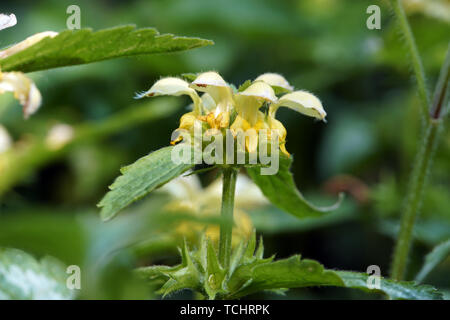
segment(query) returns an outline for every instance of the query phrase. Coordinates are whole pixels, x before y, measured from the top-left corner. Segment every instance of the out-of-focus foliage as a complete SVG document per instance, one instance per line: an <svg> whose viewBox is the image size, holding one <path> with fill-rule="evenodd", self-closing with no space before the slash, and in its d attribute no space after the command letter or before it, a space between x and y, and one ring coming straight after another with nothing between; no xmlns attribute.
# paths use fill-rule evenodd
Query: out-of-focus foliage
<svg viewBox="0 0 450 320"><path fill-rule="evenodd" d="M265 251L282 259L299 252L304 257L319 261L328 269L356 270L364 273L368 265L379 264L383 276L387 276L394 238L398 229L398 220L420 134L419 102L411 75L409 61L386 3L381 1L381 30L368 30L366 9L374 1L332 0L230 0L224 1L196 0L110 1L75 1L81 7L81 27L98 30L119 25L134 24L139 28L156 27L160 32L214 40L215 45L173 54L131 57L28 74L35 82L44 97L42 107L31 119L24 121L16 100L10 95L0 95L0 122L8 131L16 149L29 156L13 161L14 173L0 170L0 246L22 249L37 258L50 255L69 265L80 264L82 272L82 289L77 296L81 298L158 298L154 290L135 278L131 270L136 267L162 263L173 265L179 263L176 250L182 239L172 233L175 219L186 219L185 214L160 214L162 195L152 195L126 210L113 221L101 223L95 207L123 166L168 144L172 130L178 127L177 119L187 110L171 100L156 99L149 109L133 101L133 93L146 89L160 77L214 69L235 85L268 71L282 73L295 87L314 92L320 98L327 113L328 123L314 123L288 110L280 110L278 116L288 130L287 148L295 157L292 169L296 184L314 204L330 204L341 190L349 193L338 211L325 218L298 220L268 205L248 211L257 232L264 235ZM438 146L415 235L414 249L407 278L415 278L433 247L450 238L450 134L447 126ZM63 31L66 27L66 9L73 1L46 0L37 2L12 1L3 3L2 11L16 13L18 25L1 31L0 48L17 42L36 32L48 30ZM446 52L450 31L450 20L443 14L437 16L424 6L405 6L428 77L428 86L433 87ZM69 144L51 156L42 146L51 129L59 123L82 129L86 138ZM321 288L289 291L287 298L374 298L355 290ZM449 290L450 261L447 257L423 281L443 290ZM215 179L216 171L209 171L201 175L203 186ZM447 6L446 1L434 0L421 2ZM251 298L272 297L269 293L258 293ZM327 198L317 196L324 191L331 193Z"/></svg>
<svg viewBox="0 0 450 320"><path fill-rule="evenodd" d="M40 300L53 299L63 300L72 298L75 294L66 285L66 278L65 267L57 260L51 257L45 257L38 262L30 255L20 250L14 249L0 249L0 299L36 299Z"/></svg>

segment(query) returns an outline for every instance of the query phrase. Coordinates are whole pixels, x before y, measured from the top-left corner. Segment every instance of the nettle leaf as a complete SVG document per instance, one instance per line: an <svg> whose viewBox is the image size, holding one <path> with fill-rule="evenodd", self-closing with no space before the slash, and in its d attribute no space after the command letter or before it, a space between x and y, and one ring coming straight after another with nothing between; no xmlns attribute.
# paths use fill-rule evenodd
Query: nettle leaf
<svg viewBox="0 0 450 320"><path fill-rule="evenodd" d="M155 189L175 178L194 166L193 161L187 164L183 163L176 164L171 158L171 153L174 146L168 146L153 152L139 159L134 163L121 169L122 175L118 177L110 187L111 191L108 192L100 202L98 206L102 208L100 217L104 220L108 220L112 218L121 210L127 206L143 197Z"/></svg>
<svg viewBox="0 0 450 320"><path fill-rule="evenodd" d="M363 273L344 271L327 270L317 261L306 259L301 259L299 255L296 255L287 259L280 260L255 266L252 270L244 276L248 279L248 284L238 291L230 295L229 298L237 298L264 290L277 290L289 288L296 288L316 286L332 286L359 289L367 292L384 293L391 299L404 299L435 300L442 299L442 294L430 285L420 285L414 282L399 282L392 280L380 278L380 289L369 289L367 282L369 275Z"/></svg>
<svg viewBox="0 0 450 320"><path fill-rule="evenodd" d="M252 83L252 81L250 80L246 80L245 82L241 84L237 90L239 92L241 92L248 88Z"/></svg>
<svg viewBox="0 0 450 320"><path fill-rule="evenodd" d="M274 175L261 175L260 173L261 167L247 167L247 173L251 178L259 187L263 193L275 206L299 218L319 216L336 209L340 206L343 197L342 193L339 197L339 200L333 205L326 207L319 207L312 204L307 201L296 187L290 168L292 163L292 157L287 157L283 155L280 155L279 162L279 171Z"/></svg>
<svg viewBox="0 0 450 320"><path fill-rule="evenodd" d="M380 289L371 289L367 286L374 283L368 274L355 272L329 270L324 268L319 262L308 259L301 259L299 254L286 259L274 261L274 257L263 258L264 250L262 238L257 246L255 233L251 237L247 243L242 242L233 250L229 269L225 270L218 261L216 253L211 243L203 238L200 248L189 251L185 243L181 251L182 263L173 267L153 266L136 269L138 275L155 285L165 282L160 291L165 295L185 289L196 290L210 299L237 299L257 292L264 291L283 293L288 289L318 286L332 286L358 289L367 292L382 293L391 299L416 299L421 300L442 299L442 294L430 285L420 285L414 282L399 282L380 277Z"/></svg>
<svg viewBox="0 0 450 320"><path fill-rule="evenodd" d="M438 245L426 256L424 265L416 277L416 281L420 282L424 280L426 277L434 268L448 257L450 256L450 239Z"/></svg>
<svg viewBox="0 0 450 320"><path fill-rule="evenodd" d="M363 273L344 271L335 271L343 281L345 287L358 289L369 292L380 292L386 294L391 299L439 300L443 299L443 295L433 287L429 285L420 285L416 282L410 281L398 281L382 278L380 278L380 289L368 289L367 282L369 275Z"/></svg>
<svg viewBox="0 0 450 320"><path fill-rule="evenodd" d="M242 289L237 292L232 294L231 298L237 298L257 292L265 290L270 290L288 288L295 288L313 286L319 286L324 284L342 286L343 282L337 274L332 271L328 271L319 263L313 260L301 260L299 254L287 259L277 261L258 265L253 268L246 276L251 282ZM238 277L243 275L236 274Z"/></svg>
<svg viewBox="0 0 450 320"><path fill-rule="evenodd" d="M198 74L196 73L184 73L180 75L186 80L190 82L194 81L197 78Z"/></svg>
<svg viewBox="0 0 450 320"><path fill-rule="evenodd" d="M137 29L133 24L95 31L90 29L70 30L63 31L53 38L45 38L32 46L0 60L1 71L15 71L30 72L65 66L84 64L104 60L121 57L148 54L174 52L191 49L213 44L212 41L198 38L180 37L169 34L160 34L155 28L145 28Z"/></svg>
<svg viewBox="0 0 450 320"><path fill-rule="evenodd" d="M56 259L51 257L45 257L38 261L26 252L16 249L4 248L0 248L0 300L8 299L33 300L39 299L46 300L65 300L74 298L74 291L68 289L66 285L68 274L66 274L64 265Z"/></svg>

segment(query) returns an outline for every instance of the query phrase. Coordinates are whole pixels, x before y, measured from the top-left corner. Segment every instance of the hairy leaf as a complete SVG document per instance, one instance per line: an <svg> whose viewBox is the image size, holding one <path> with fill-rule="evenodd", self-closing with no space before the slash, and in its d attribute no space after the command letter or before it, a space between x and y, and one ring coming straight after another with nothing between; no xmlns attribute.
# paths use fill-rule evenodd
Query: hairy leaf
<svg viewBox="0 0 450 320"><path fill-rule="evenodd" d="M435 289L431 286L425 285L419 285L414 282L399 282L387 279L380 278L380 289L369 289L367 285L368 275L364 273L328 270L316 261L307 259L301 259L299 255L286 259L258 265L247 275L249 284L237 292L233 293L229 298L236 298L260 291L265 290L275 290L287 288L295 288L315 286L333 286L360 289L369 292L380 292L385 294L392 299L417 299L421 300L442 299L442 295Z"/></svg>
<svg viewBox="0 0 450 320"><path fill-rule="evenodd" d="M10 56L0 60L1 71L15 71L30 72L65 66L84 64L104 60L121 57L146 54L175 52L210 45L212 41L198 38L180 37L169 34L159 34L157 30L153 28L136 29L134 25L127 25L96 31L90 29L70 30L65 30L52 39L48 37L25 49Z"/></svg>
<svg viewBox="0 0 450 320"><path fill-rule="evenodd" d="M156 188L166 183L180 175L187 170L194 166L193 164L175 163L171 158L171 153L174 147L168 146L153 152L139 159L134 163L121 169L122 175L118 177L110 187L111 191L108 192L97 206L102 207L101 216L103 220L108 220L112 218L121 210L133 202L143 197Z"/></svg>
<svg viewBox="0 0 450 320"><path fill-rule="evenodd" d="M258 265L250 272L246 276L251 283L241 290L231 295L234 298L240 297L263 290L268 290L286 288L295 288L313 286L317 286L325 284L341 286L344 284L339 276L332 271L328 271L318 262L311 260L301 260L299 254L287 259ZM237 277L242 275L236 273Z"/></svg>
<svg viewBox="0 0 450 320"><path fill-rule="evenodd" d="M292 157L288 157L281 155L279 159L279 169L276 175L261 175L260 172L261 168L257 167L248 167L247 172L252 179L259 187L263 193L275 206L299 218L319 216L338 208L343 198L341 195L338 202L331 206L327 207L318 207L308 202L296 187L293 177L290 171L290 167L292 163Z"/></svg>
<svg viewBox="0 0 450 320"><path fill-rule="evenodd" d="M45 257L39 261L30 255L18 249L0 248L0 300L7 299L14 299L29 300L33 299L56 300L69 299L73 298L73 292L66 287L66 280L68 275L65 273L65 269L61 262L51 257Z"/></svg>
<svg viewBox="0 0 450 320"><path fill-rule="evenodd" d="M381 292L387 295L391 299L437 300L443 299L442 294L433 287L429 285L419 285L418 283L411 281L408 282L404 281L398 281L382 278L380 278L380 289L369 289L367 285L368 274L363 273L344 271L336 271L336 272L344 282L344 286L350 288L354 288L370 292Z"/></svg>

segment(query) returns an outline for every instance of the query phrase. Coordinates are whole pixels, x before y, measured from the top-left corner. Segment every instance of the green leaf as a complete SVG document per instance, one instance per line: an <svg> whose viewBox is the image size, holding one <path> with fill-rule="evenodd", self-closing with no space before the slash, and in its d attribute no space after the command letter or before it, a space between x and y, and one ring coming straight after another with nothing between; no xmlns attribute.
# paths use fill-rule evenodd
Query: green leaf
<svg viewBox="0 0 450 320"><path fill-rule="evenodd" d="M339 200L333 205L326 207L319 207L312 204L307 201L296 187L293 177L290 171L290 167L292 163L292 157L288 157L281 155L279 159L279 171L274 175L261 175L260 173L261 167L248 167L247 172L252 179L259 187L263 193L275 206L299 218L314 217L320 216L338 208L344 196L340 195Z"/></svg>
<svg viewBox="0 0 450 320"><path fill-rule="evenodd" d="M168 146L153 152L148 155L141 158L134 163L121 169L122 176L119 176L110 187L111 191L108 192L97 206L102 207L101 216L102 220L108 220L112 218L121 210L127 206L143 197L155 189L175 178L194 166L193 161L187 164L183 163L176 164L171 158L171 153L175 146Z"/></svg>
<svg viewBox="0 0 450 320"><path fill-rule="evenodd" d="M240 287L240 290L230 294L229 298L237 298L264 290L276 290L288 288L296 288L316 286L333 286L360 289L369 292L382 292L392 299L418 299L422 300L435 299L442 299L442 295L435 289L431 286L425 285L419 285L413 282L398 282L388 279L380 278L380 289L370 289L366 286L369 275L363 273L343 271L326 270L321 264L316 261L307 259L301 259L299 255L296 255L287 259L257 265L245 273L236 273L235 277L240 277L239 282L235 279L229 279L234 282L243 283L247 280L245 286Z"/></svg>
<svg viewBox="0 0 450 320"><path fill-rule="evenodd" d="M387 295L391 299L437 300L441 300L443 298L441 293L439 292L433 287L429 285L419 285L418 283L411 281L408 282L404 281L396 281L384 278L380 278L380 289L369 289L367 286L367 280L369 275L363 273L344 271L336 271L336 272L344 282L344 286L348 288L354 288L369 292L381 292Z"/></svg>
<svg viewBox="0 0 450 320"><path fill-rule="evenodd" d="M7 299L14 299L29 300L33 299L54 300L72 299L74 295L74 291L69 290L66 285L66 280L68 276L65 272L65 267L57 259L50 257L45 257L39 261L27 253L17 249L0 248L0 300Z"/></svg>
<svg viewBox="0 0 450 320"><path fill-rule="evenodd" d="M416 281L421 282L425 279L428 274L440 263L448 257L450 256L450 239L435 247L425 258L425 262L422 268L416 277Z"/></svg>
<svg viewBox="0 0 450 320"><path fill-rule="evenodd" d="M91 29L69 30L63 31L53 38L45 38L41 41L0 61L1 71L15 71L30 72L66 66L83 64L115 58L129 56L148 54L175 52L213 44L212 41L198 38L180 37L169 34L160 34L155 28L147 28L137 29L132 24L100 30L95 32Z"/></svg>
<svg viewBox="0 0 450 320"><path fill-rule="evenodd" d="M190 82L194 81L197 78L198 74L196 73L184 73L180 75L186 80Z"/></svg>
<svg viewBox="0 0 450 320"><path fill-rule="evenodd" d="M246 80L245 82L241 84L237 90L239 92L241 92L248 88L252 83L252 81L250 80Z"/></svg>
<svg viewBox="0 0 450 320"><path fill-rule="evenodd" d="M211 241L207 241L207 260L205 281L204 286L205 290L208 295L209 299L213 300L218 294L224 291L223 288L224 284L223 282L225 278L226 272L221 266L219 261L215 250Z"/></svg>
<svg viewBox="0 0 450 320"><path fill-rule="evenodd" d="M255 266L248 278L252 280L250 284L232 295L233 298L241 297L253 293L264 290L280 289L285 288L295 288L311 286L318 286L326 283L339 286L342 286L342 280L332 271L326 271L320 263L312 260L301 260L299 254L289 258Z"/></svg>

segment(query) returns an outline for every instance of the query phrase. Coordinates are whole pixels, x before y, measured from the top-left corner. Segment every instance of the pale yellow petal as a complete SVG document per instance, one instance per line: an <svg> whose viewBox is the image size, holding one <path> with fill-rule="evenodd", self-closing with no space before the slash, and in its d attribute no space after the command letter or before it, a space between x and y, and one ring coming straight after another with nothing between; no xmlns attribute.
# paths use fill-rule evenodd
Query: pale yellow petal
<svg viewBox="0 0 450 320"><path fill-rule="evenodd" d="M274 91L271 86L266 83L262 81L257 81L253 83L247 88L244 91L237 93L237 96L243 96L250 97L273 103L277 101L277 97L275 95Z"/></svg>
<svg viewBox="0 0 450 320"><path fill-rule="evenodd" d="M268 84L274 89L277 94L279 93L286 92L290 92L294 89L284 77L279 74L273 73L266 73L259 76L254 80L257 81L262 81Z"/></svg>
<svg viewBox="0 0 450 320"><path fill-rule="evenodd" d="M217 72L209 71L200 74L190 85L190 87L198 91L208 93L212 98L215 102L217 109L216 115L223 112L229 112L233 106L232 89Z"/></svg>
<svg viewBox="0 0 450 320"><path fill-rule="evenodd" d="M202 103L205 110L205 111L209 111L213 110L216 106L216 104L214 100L208 93L204 93L201 97Z"/></svg>
<svg viewBox="0 0 450 320"><path fill-rule="evenodd" d="M326 112L323 108L321 101L314 95L306 91L296 91L291 93L286 94L279 99L277 103L270 106L269 112L270 116L274 117L276 112L279 107L287 107L303 114L323 120L326 116Z"/></svg>
<svg viewBox="0 0 450 320"><path fill-rule="evenodd" d="M258 110L263 104L265 101L271 103L275 103L277 99L271 86L261 81L257 81L259 82L255 82L246 89L244 91L240 92L235 95L236 109L239 115L243 118L250 123L251 127L255 125L257 120Z"/></svg>
<svg viewBox="0 0 450 320"><path fill-rule="evenodd" d="M194 103L194 111L196 114L200 114L201 106L201 100L196 91L189 87L189 83L181 79L173 77L168 77L162 79L158 81L148 90L144 92L137 94L135 98L138 99L145 97L161 96L165 95L178 96L183 95L189 95Z"/></svg>
<svg viewBox="0 0 450 320"><path fill-rule="evenodd" d="M21 72L7 72L3 73L0 73L0 94L6 92L13 92L16 99L22 104L23 108L24 117L27 118L32 114L36 112L39 107L40 107L42 98L40 92L32 81Z"/></svg>

